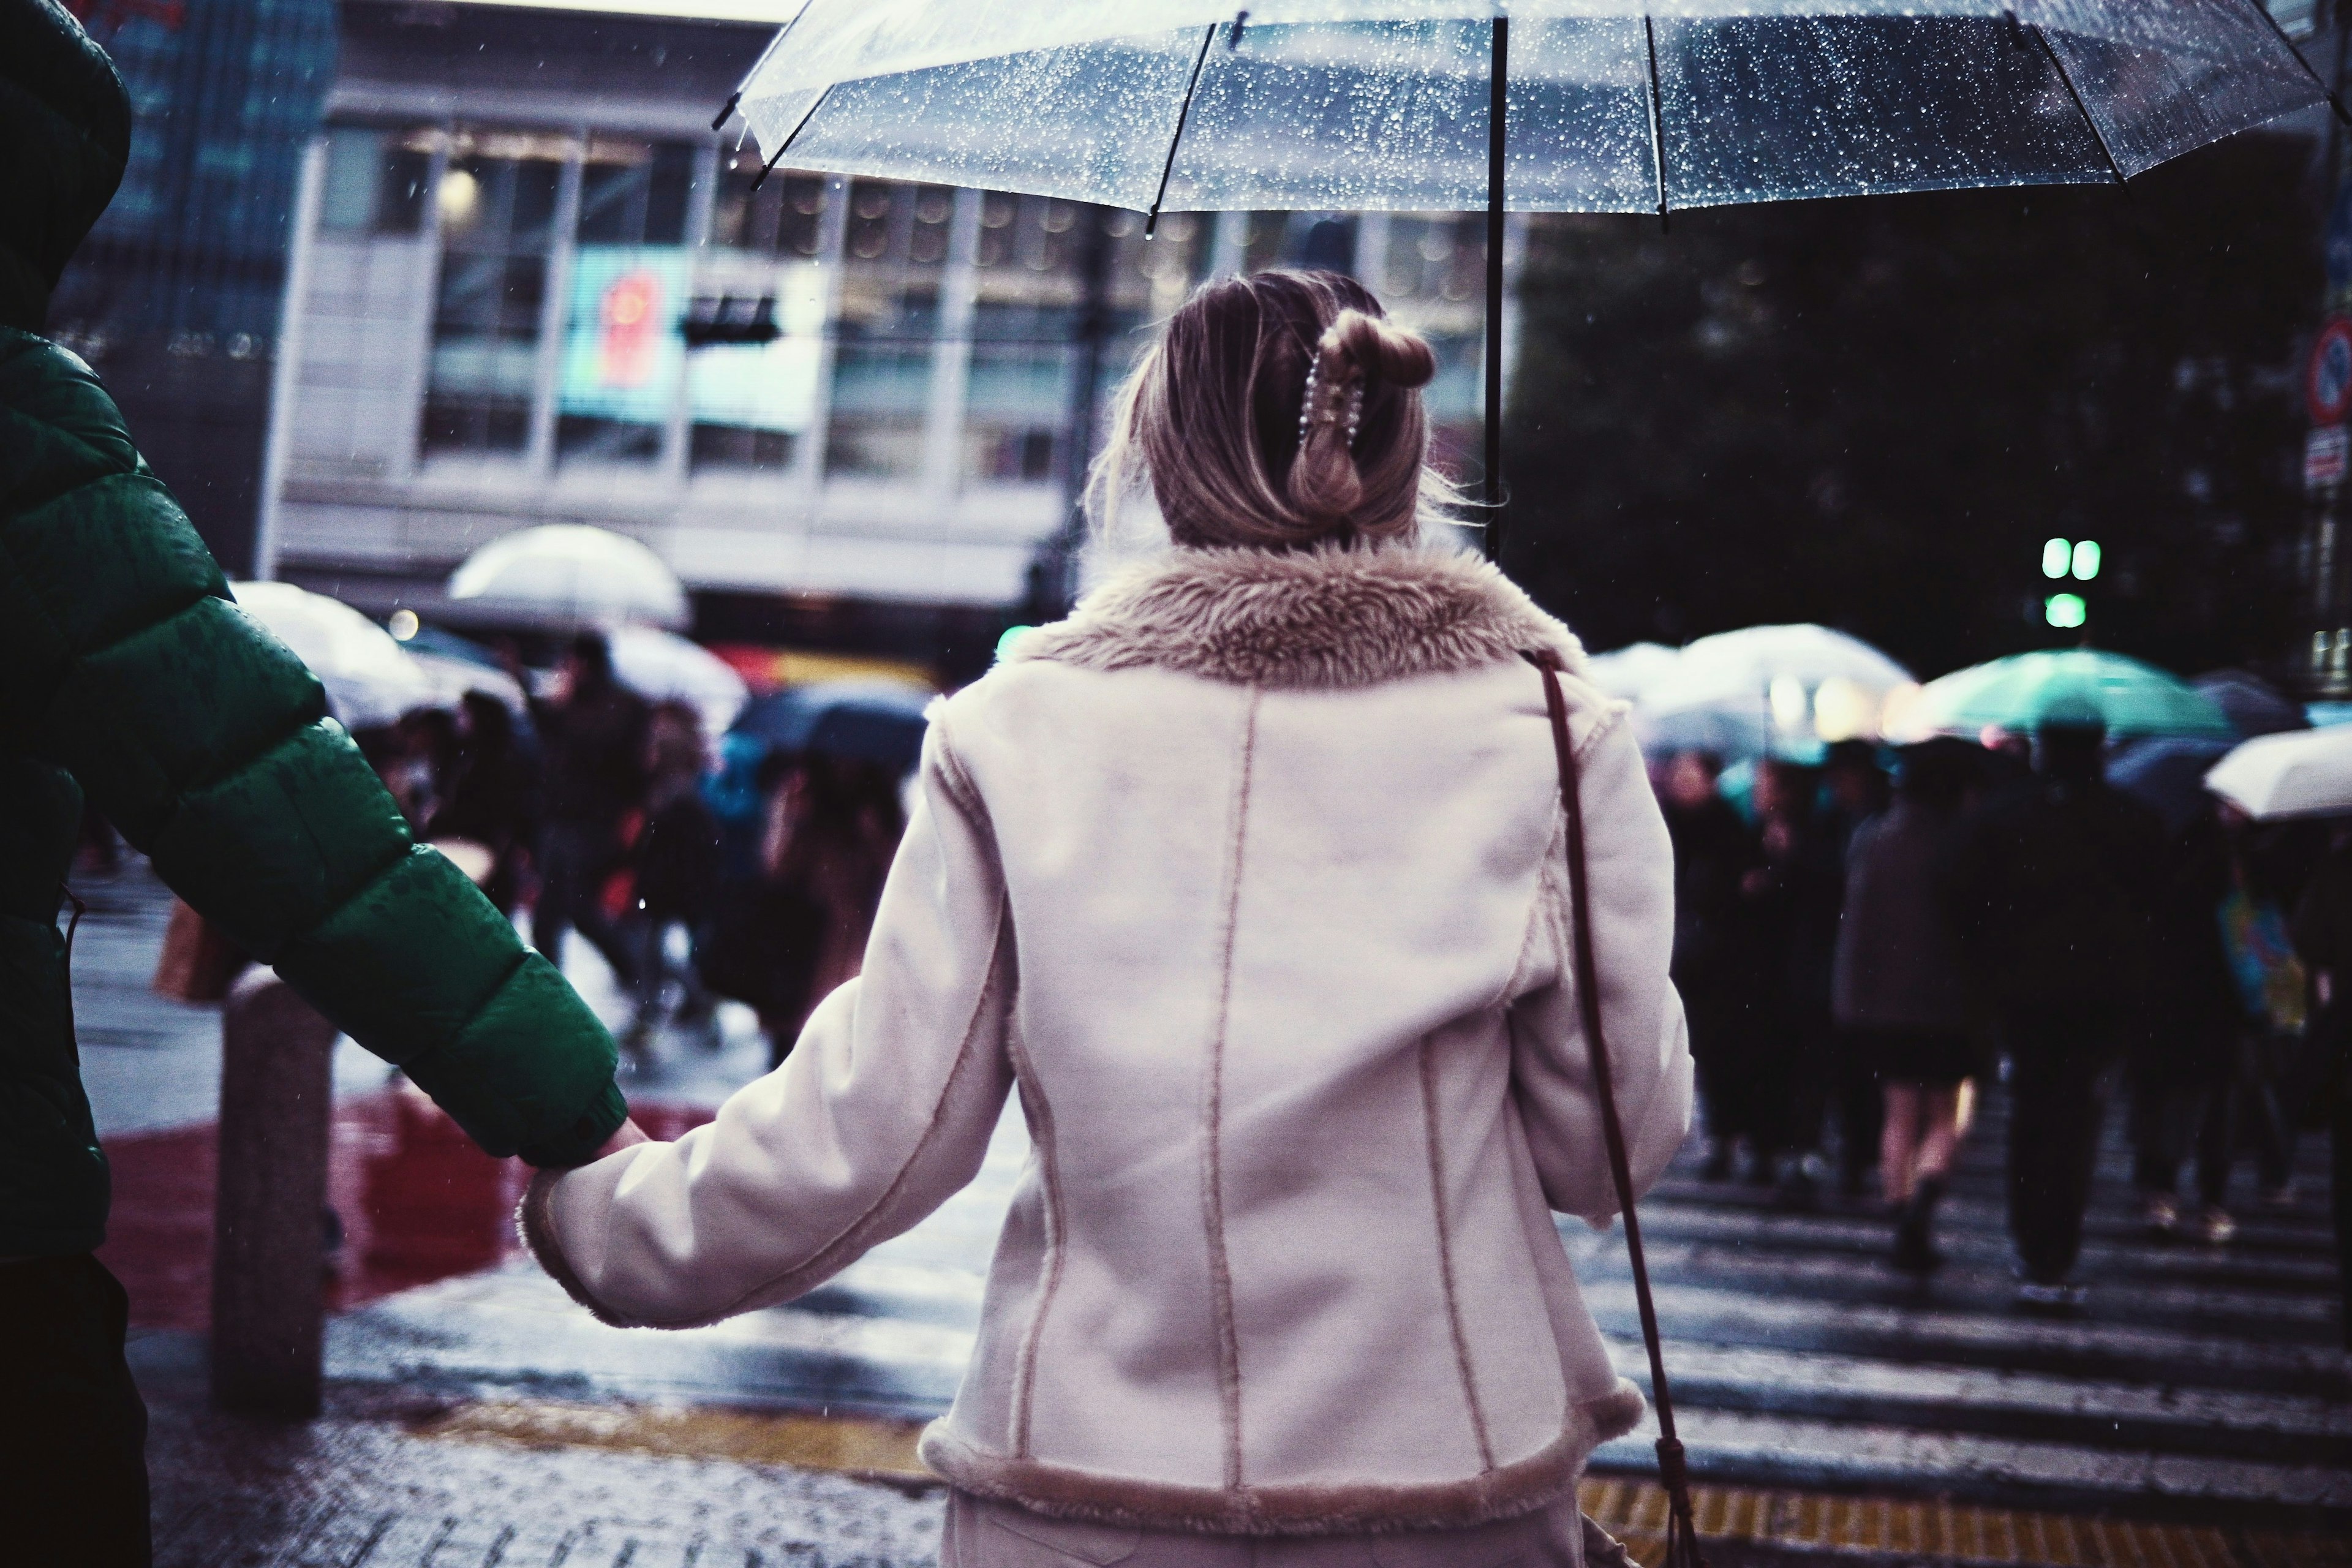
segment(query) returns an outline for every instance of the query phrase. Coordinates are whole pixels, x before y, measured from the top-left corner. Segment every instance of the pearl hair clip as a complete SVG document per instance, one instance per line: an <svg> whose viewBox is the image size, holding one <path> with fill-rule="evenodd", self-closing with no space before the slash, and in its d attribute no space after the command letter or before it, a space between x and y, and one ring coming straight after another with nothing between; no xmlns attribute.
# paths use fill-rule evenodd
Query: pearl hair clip
<svg viewBox="0 0 2352 1568"><path fill-rule="evenodd" d="M1361 380L1347 384L1344 409L1337 395L1339 389L1318 407L1318 393L1322 390L1319 374L1320 353L1311 356L1303 395L1298 428L1300 447L1304 447L1314 425L1344 423L1347 443L1351 451L1360 425L1364 394Z"/></svg>

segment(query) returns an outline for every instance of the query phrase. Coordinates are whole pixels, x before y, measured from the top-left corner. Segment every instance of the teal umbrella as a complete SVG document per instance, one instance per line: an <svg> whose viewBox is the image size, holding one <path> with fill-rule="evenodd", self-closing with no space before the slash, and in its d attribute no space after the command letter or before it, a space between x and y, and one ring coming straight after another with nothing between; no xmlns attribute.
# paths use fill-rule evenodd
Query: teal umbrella
<svg viewBox="0 0 2352 1568"><path fill-rule="evenodd" d="M2052 721L2103 721L2112 738L2157 735L2232 737L2235 732L2219 704L2184 680L2137 659L2102 650L2080 648L2021 654L1953 672L1924 686L1907 718L1906 731L1970 734L1990 726L2024 733Z"/></svg>

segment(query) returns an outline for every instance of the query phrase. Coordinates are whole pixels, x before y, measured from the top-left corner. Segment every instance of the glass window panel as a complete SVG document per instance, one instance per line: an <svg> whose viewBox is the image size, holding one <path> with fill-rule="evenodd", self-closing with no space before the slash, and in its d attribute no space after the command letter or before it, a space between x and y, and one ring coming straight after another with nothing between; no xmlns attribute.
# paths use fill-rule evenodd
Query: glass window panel
<svg viewBox="0 0 2352 1568"><path fill-rule="evenodd" d="M436 304L426 401L419 430L425 453L520 453L527 445L531 401L537 381L552 220L567 145L561 139L532 132L459 131L451 137L449 162L432 197L440 217L443 252ZM376 212L398 218L398 203L387 205L383 193L418 167L425 143L413 136L398 151L401 163L386 158ZM415 205L422 217L421 180Z"/></svg>

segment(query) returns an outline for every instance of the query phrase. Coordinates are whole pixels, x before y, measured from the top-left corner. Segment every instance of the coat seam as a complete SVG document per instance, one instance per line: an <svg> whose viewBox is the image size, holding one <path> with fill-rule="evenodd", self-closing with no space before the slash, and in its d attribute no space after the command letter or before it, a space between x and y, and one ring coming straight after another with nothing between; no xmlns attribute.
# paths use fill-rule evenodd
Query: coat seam
<svg viewBox="0 0 2352 1568"><path fill-rule="evenodd" d="M1557 938L1553 915L1557 901L1553 896L1557 886L1553 871L1556 859L1564 853L1566 819L1564 811L1556 813L1552 834L1539 860L1519 951L1500 992L1489 1005L1489 1010L1505 1010L1520 995L1523 978L1527 973L1540 934L1551 930Z"/></svg>
<svg viewBox="0 0 2352 1568"><path fill-rule="evenodd" d="M1221 1130L1223 1061L1230 1015L1238 914L1261 690L1252 687L1245 704L1227 849L1227 882L1219 966L1219 986L1205 1071L1202 1172L1203 1222L1207 1247L1224 1442L1223 1474L1229 1489L1242 1486L1242 1388L1232 1280L1223 1232Z"/></svg>
<svg viewBox="0 0 2352 1568"><path fill-rule="evenodd" d="M1015 1458L1032 1458L1032 1424L1036 1366L1046 1320L1058 1289L1066 1258L1066 1211L1060 1180L1053 1116L1049 1101L1025 1047L1008 1037L1008 1049L1023 1095L1034 1098L1036 1113L1036 1134L1048 1235L1046 1264L1036 1306L1019 1353L1013 1438Z"/></svg>
<svg viewBox="0 0 2352 1568"><path fill-rule="evenodd" d="M1432 1037L1424 1034L1419 1044L1419 1076L1423 1105L1427 1165L1430 1177L1442 1293L1456 1367L1483 1475L1496 1468L1488 1426L1478 1394L1461 1310L1446 1201L1446 1178L1437 1101L1437 1063Z"/></svg>

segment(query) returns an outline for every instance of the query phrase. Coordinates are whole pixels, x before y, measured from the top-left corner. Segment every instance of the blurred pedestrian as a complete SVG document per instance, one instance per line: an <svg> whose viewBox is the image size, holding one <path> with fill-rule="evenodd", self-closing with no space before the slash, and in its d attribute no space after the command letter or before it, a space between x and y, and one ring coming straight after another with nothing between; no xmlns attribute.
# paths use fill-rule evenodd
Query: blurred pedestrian
<svg viewBox="0 0 2352 1568"><path fill-rule="evenodd" d="M440 857L420 855L366 758L331 724L321 688L292 651L235 606L218 563L139 451L107 389L82 361L42 334L52 289L120 184L131 149L132 105L110 59L53 0L0 0L0 548L12 605L0 684L0 1559L29 1568L144 1568L152 1557L143 1403L124 1355L130 1298L95 1252L107 1235L110 1179L78 1060L68 944L58 918L87 803L103 815L201 919L265 962L359 1043L393 1058L492 1154L572 1166L639 1139L612 1078L613 1047L594 1016Z"/></svg>
<svg viewBox="0 0 2352 1568"><path fill-rule="evenodd" d="M566 929L577 929L604 959L623 988L633 989L637 979L635 959L604 900L608 884L626 868L628 821L644 808L648 710L644 700L617 683L608 641L601 632L586 631L572 638L559 670L555 694L532 701L532 713L542 748L544 822L538 861L541 883L532 920L532 945L560 968Z"/></svg>
<svg viewBox="0 0 2352 1568"><path fill-rule="evenodd" d="M1817 1079L1823 1107L1806 1110L1806 1122L1818 1134L1823 1109L1835 1137L1839 1192L1844 1198L1861 1198L1879 1159L1883 1115L1881 1089L1873 1062L1853 1053L1851 1036L1832 1019ZM1863 826L1889 808L1890 779L1876 743L1851 739L1830 745L1823 763L1822 836L1824 855L1836 870L1838 931L1843 931L1843 900L1853 841Z"/></svg>
<svg viewBox="0 0 2352 1568"><path fill-rule="evenodd" d="M2226 1205L2229 1181L2241 1137L2254 1135L2262 1185L2273 1197L2291 1193L2291 1135L2270 1079L2279 1037L2301 1037L2306 985L2287 931L2284 908L2253 866L2249 823L2223 803L2210 802L2174 842L2169 881L2156 921L2161 961L2154 973L2152 1018L2133 1052L2131 1107L2135 1182L2147 1224L2160 1235L2187 1234L2213 1246L2231 1240L2237 1225ZM2184 1213L2178 1197L2181 1164L2193 1150L2198 1205Z"/></svg>
<svg viewBox="0 0 2352 1568"><path fill-rule="evenodd" d="M392 729L388 754L378 771L413 830L422 836L439 805L443 789L453 770L459 739L456 716L443 708L417 708L401 716Z"/></svg>
<svg viewBox="0 0 2352 1568"><path fill-rule="evenodd" d="M1709 1148L1701 1169L1702 1179L1721 1182L1733 1175L1738 1143L1746 1138L1758 1168L1769 1172L1772 1139L1760 1115L1769 1087L1759 1080L1758 1056L1751 1047L1760 1026L1758 1008L1767 964L1745 879L1763 863L1760 847L1740 814L1719 792L1720 762L1710 753L1693 751L1672 755L1664 766L1660 805L1673 843L1675 888L1673 979L1684 1000Z"/></svg>
<svg viewBox="0 0 2352 1568"><path fill-rule="evenodd" d="M1884 1095L1879 1167L1883 1198L1897 1219L1892 1261L1906 1272L1927 1273L1942 1261L1933 1243L1933 1220L1970 1122L1979 1064L1966 963L1952 916L1951 864L1967 788L1982 749L1958 740L1937 739L1904 749L1892 806L1857 828L1850 848L1843 913L1836 955L1835 1013L1848 1058L1869 1073Z"/></svg>
<svg viewBox="0 0 2352 1568"><path fill-rule="evenodd" d="M459 701L454 752L425 829L427 837L478 845L489 868L480 885L499 911L509 915L517 903L537 832L535 770L519 741L514 715L505 703L488 692L469 689Z"/></svg>
<svg viewBox="0 0 2352 1568"><path fill-rule="evenodd" d="M2105 783L2102 765L2105 724L2096 710L2084 704L2043 718L2035 739L2035 773L2026 785L1990 801L1967 822L1952 864L1956 921L1972 970L1993 1003L2010 1063L2009 1219L2020 1267L2019 1306L2030 1310L2069 1311L2080 1307L2084 1291L2074 1279L2112 1070L2141 1026L2153 973L2151 916L2163 889L2164 838L2153 811Z"/></svg>
<svg viewBox="0 0 2352 1568"><path fill-rule="evenodd" d="M636 952L636 1008L622 1044L636 1052L647 1051L674 983L679 993L670 1020L677 1027L698 1036L706 1048L717 1044L713 1003L698 977L695 956L712 914L719 868L719 828L702 794L708 751L697 710L683 701L665 701L653 708L648 725L648 785L643 828L632 851L636 900L630 924ZM685 953L673 954L672 937L683 936Z"/></svg>
<svg viewBox="0 0 2352 1568"><path fill-rule="evenodd" d="M1832 971L1843 887L1843 854L1850 827L1823 802L1822 770L1788 759L1769 757L1759 765L1755 795L1762 863L1744 879L1751 925L1769 957L1747 1046L1754 1058L1760 1158L1785 1205L1802 1206L1813 1198L1813 1178L1806 1164L1818 1148L1831 1060Z"/></svg>
<svg viewBox="0 0 2352 1568"><path fill-rule="evenodd" d="M2340 1324L2346 1347L2352 1350L2352 824L2338 824L2297 905L2291 933L2309 975L2315 1009L2305 1053L2311 1096L2318 1100L2330 1136L2331 1205L2339 1262Z"/></svg>
<svg viewBox="0 0 2352 1568"><path fill-rule="evenodd" d="M777 1010L766 1023L777 1060L788 1054L809 1014L832 992L859 973L884 880L906 826L897 777L890 770L873 763L813 753L787 776L775 793L764 858L783 907L806 911L809 921L794 929L779 926L778 936L806 947L786 958L799 983L796 992L778 994L770 1003Z"/></svg>

